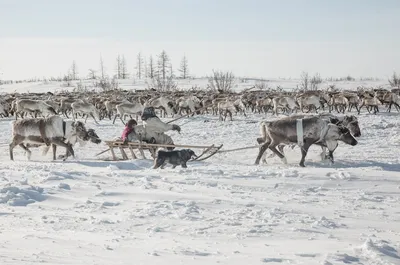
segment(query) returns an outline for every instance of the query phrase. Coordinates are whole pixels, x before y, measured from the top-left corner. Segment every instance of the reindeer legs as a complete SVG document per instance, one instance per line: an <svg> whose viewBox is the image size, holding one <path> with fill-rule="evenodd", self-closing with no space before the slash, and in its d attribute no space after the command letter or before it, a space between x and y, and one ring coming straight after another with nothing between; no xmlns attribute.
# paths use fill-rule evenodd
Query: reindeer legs
<svg viewBox="0 0 400 265"><path fill-rule="evenodd" d="M287 161L285 156L280 152L276 149L276 146L279 144L272 142L269 146L268 148L272 151L282 160L284 164L287 164Z"/></svg>
<svg viewBox="0 0 400 265"><path fill-rule="evenodd" d="M94 117L93 113L90 113L90 115L94 120L96 124L99 124L95 117ZM85 122L86 124L86 119Z"/></svg>
<svg viewBox="0 0 400 265"><path fill-rule="evenodd" d="M308 150L311 145L309 142L305 141L303 146L301 147L301 151L302 157L299 164L301 167L305 167L304 162L305 162L305 158L308 152Z"/></svg>
<svg viewBox="0 0 400 265"><path fill-rule="evenodd" d="M338 142L336 141L332 141L332 140L330 141L326 141L326 144L329 151L327 158L330 160L333 165L334 161L333 153L336 149L338 145Z"/></svg>
<svg viewBox="0 0 400 265"><path fill-rule="evenodd" d="M47 138L45 130L45 123L43 119L42 118L39 122L39 129L41 136L43 139L44 143L48 146L50 145L50 140Z"/></svg>
<svg viewBox="0 0 400 265"><path fill-rule="evenodd" d="M57 138L52 138L51 141L54 145L58 145L66 148L67 150L67 155L68 157L68 152L74 157L75 157L74 152L73 148L72 150L72 145L70 144L68 144L62 141L61 139ZM53 153L55 149L53 146ZM53 159L55 159L54 157L53 155ZM64 160L66 159L65 157ZM54 153L53 154L54 156Z"/></svg>
<svg viewBox="0 0 400 265"><path fill-rule="evenodd" d="M260 160L264 153L267 149L269 145L271 142L269 141L267 142L266 142L259 148L259 152L255 162L255 165L258 165Z"/></svg>
<svg viewBox="0 0 400 265"><path fill-rule="evenodd" d="M21 144L18 145L26 151L28 160L32 159L31 158L31 152L25 145L21 143Z"/></svg>

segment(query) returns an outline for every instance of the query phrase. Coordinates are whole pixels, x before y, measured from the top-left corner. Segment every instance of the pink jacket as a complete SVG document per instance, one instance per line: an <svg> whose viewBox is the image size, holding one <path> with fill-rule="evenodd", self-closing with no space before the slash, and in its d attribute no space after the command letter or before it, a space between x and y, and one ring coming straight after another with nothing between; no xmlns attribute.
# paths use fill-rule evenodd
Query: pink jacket
<svg viewBox="0 0 400 265"><path fill-rule="evenodd" d="M123 131L121 137L124 142L125 140L132 131L134 131L133 129L126 126Z"/></svg>

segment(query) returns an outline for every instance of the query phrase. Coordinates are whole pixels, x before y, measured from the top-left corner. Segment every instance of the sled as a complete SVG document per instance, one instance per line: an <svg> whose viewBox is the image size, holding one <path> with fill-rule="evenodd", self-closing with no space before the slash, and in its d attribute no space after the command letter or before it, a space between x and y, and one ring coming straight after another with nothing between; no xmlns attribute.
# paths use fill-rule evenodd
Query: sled
<svg viewBox="0 0 400 265"><path fill-rule="evenodd" d="M202 153L200 154L194 159L189 160L189 162L196 161L203 161L213 156L222 148L222 144L218 146L212 145L208 146L192 145L181 145L177 144L173 145L165 144L150 144L143 142L131 142L125 143L122 141L104 141L109 148L106 150L96 155L97 156L110 150L113 161L124 160L128 160L129 158L125 150L128 149L133 159L137 159L135 152L135 150L138 150L142 158L147 159L144 152L145 150L149 151L153 159L156 155L155 151L159 148L165 148L169 147L180 148L203 149ZM116 153L114 149L119 149L123 159L117 157Z"/></svg>

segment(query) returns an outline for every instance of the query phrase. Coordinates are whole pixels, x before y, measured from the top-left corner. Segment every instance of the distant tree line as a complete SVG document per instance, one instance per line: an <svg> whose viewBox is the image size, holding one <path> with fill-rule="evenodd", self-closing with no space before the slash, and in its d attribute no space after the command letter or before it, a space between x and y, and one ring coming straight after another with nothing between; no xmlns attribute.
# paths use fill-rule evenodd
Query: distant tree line
<svg viewBox="0 0 400 265"><path fill-rule="evenodd" d="M140 51L137 55L135 62L135 67L133 67L131 72L124 54L118 54L115 61L115 66L114 73L110 78L122 79L134 78L143 79L148 78L152 79L165 80L175 78L185 79L190 78L188 62L186 55L184 55L181 61L180 66L177 70L178 74L176 75L173 69L170 57L164 49L154 60L153 55L151 55L146 59ZM110 77L107 73L102 56L100 56L100 62L98 70L94 68L89 69L87 75L82 79L105 79ZM63 76L62 80L68 81L81 79L79 73L76 61L74 59L67 73Z"/></svg>

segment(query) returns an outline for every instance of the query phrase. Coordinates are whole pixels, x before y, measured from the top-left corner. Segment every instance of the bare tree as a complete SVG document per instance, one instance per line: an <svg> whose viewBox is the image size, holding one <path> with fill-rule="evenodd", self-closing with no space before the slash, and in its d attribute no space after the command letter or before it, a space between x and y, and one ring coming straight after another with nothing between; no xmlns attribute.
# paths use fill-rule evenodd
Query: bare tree
<svg viewBox="0 0 400 265"><path fill-rule="evenodd" d="M106 77L104 64L102 56L100 56L100 72L101 78L103 81Z"/></svg>
<svg viewBox="0 0 400 265"><path fill-rule="evenodd" d="M144 74L144 78L148 77L148 67L147 62L145 56L143 59Z"/></svg>
<svg viewBox="0 0 400 265"><path fill-rule="evenodd" d="M270 88L268 82L264 81L260 81L255 84L255 88L257 88L259 90L269 90Z"/></svg>
<svg viewBox="0 0 400 265"><path fill-rule="evenodd" d="M78 71L77 66L75 60L74 60L71 66L70 71L71 79L73 80L77 80L78 78Z"/></svg>
<svg viewBox="0 0 400 265"><path fill-rule="evenodd" d="M400 77L397 76L396 72L394 72L391 78L391 79L388 80L391 86L392 87L396 87L400 88Z"/></svg>
<svg viewBox="0 0 400 265"><path fill-rule="evenodd" d="M67 74L66 76L65 74L62 80L66 83L62 85L69 87L72 85L71 82L71 74Z"/></svg>
<svg viewBox="0 0 400 265"><path fill-rule="evenodd" d="M316 73L310 80L310 89L313 90L317 90L319 85L322 83L322 79L319 73Z"/></svg>
<svg viewBox="0 0 400 265"><path fill-rule="evenodd" d="M172 77L169 77L165 79L163 79L159 76L154 77L156 78L151 79L151 80L150 84L146 82L149 89L151 89L153 88L159 91L164 92L172 91L177 89L177 84L173 79Z"/></svg>
<svg viewBox="0 0 400 265"><path fill-rule="evenodd" d="M168 75L168 71L170 66L170 59L165 50L163 50L158 56L158 76L162 75L161 76L161 77L164 81L166 79Z"/></svg>
<svg viewBox="0 0 400 265"><path fill-rule="evenodd" d="M300 88L303 90L308 90L309 86L309 76L308 72L302 72L300 79L301 79L300 82Z"/></svg>
<svg viewBox="0 0 400 265"><path fill-rule="evenodd" d="M174 74L172 65L170 62L169 67L169 76L170 78L174 78L175 77Z"/></svg>
<svg viewBox="0 0 400 265"><path fill-rule="evenodd" d="M181 73L180 77L184 79L188 78L189 76L188 61L186 56L184 55L182 59L180 64L180 68L178 69L179 73L180 71Z"/></svg>
<svg viewBox="0 0 400 265"><path fill-rule="evenodd" d="M121 64L120 68L121 72L121 78L123 79L127 79L129 76L128 70L126 62L124 55L122 55L121 60Z"/></svg>
<svg viewBox="0 0 400 265"><path fill-rule="evenodd" d="M235 77L232 72L228 72L218 71L212 70L213 74L212 76L208 77L208 82L209 82L208 86L213 90L219 91L220 93L224 92L228 92L231 91L235 81Z"/></svg>
<svg viewBox="0 0 400 265"><path fill-rule="evenodd" d="M152 79L154 78L156 74L153 58L151 55L149 58L148 69L148 73L147 77L151 78Z"/></svg>
<svg viewBox="0 0 400 265"><path fill-rule="evenodd" d="M117 68L117 78L120 79L122 75L121 72L121 64L122 60L120 55L118 54L116 61L117 60L116 70Z"/></svg>
<svg viewBox="0 0 400 265"><path fill-rule="evenodd" d="M139 52L137 56L136 67L137 72L136 75L138 79L141 79L142 77L142 75L144 71L144 61L141 53Z"/></svg>
<svg viewBox="0 0 400 265"><path fill-rule="evenodd" d="M91 79L96 79L97 78L96 75L96 71L93 69L89 69L89 71L88 78Z"/></svg>

